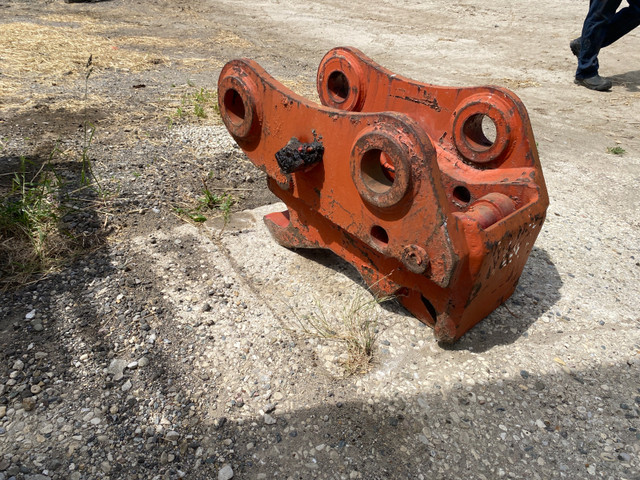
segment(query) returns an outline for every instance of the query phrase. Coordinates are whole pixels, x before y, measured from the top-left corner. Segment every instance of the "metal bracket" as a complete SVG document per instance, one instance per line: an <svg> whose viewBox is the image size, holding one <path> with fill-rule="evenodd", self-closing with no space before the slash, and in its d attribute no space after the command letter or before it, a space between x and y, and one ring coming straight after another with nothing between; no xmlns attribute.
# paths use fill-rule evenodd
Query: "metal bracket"
<svg viewBox="0 0 640 480"><path fill-rule="evenodd" d="M264 217L268 228L280 244L293 248L328 248L355 266L374 293L394 296L418 319L434 327L438 340L451 343L505 301L513 293L545 217L548 197L526 108L514 93L499 87L449 88L420 83L391 73L354 48L335 48L322 59L316 80L322 107L288 90L250 59L233 60L223 67L217 87L221 116L229 131L253 163L268 174L268 187L285 202L289 210Z"/></svg>

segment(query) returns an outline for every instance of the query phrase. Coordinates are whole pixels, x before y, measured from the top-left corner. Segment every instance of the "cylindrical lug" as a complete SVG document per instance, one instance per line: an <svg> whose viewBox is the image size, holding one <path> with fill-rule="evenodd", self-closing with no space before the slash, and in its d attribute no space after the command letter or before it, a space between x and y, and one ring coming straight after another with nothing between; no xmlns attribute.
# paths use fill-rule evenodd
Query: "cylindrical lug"
<svg viewBox="0 0 640 480"><path fill-rule="evenodd" d="M225 70L219 80L218 88L219 94L218 101L221 117L229 132L239 141L248 141L260 134L261 111L256 100L256 88L254 82L248 77L241 75L230 66L224 76Z"/></svg>
<svg viewBox="0 0 640 480"><path fill-rule="evenodd" d="M466 213L466 216L471 218L478 222L481 228L485 229L498 222L515 211L515 202L510 198L503 194L494 192L486 195L474 202Z"/></svg>

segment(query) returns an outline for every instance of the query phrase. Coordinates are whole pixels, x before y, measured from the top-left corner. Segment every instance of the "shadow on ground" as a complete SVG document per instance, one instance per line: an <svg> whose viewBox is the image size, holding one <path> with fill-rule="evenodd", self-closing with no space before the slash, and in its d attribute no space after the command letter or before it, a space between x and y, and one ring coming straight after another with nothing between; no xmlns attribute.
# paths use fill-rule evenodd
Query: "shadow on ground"
<svg viewBox="0 0 640 480"><path fill-rule="evenodd" d="M634 71L630 71L623 74L616 75L608 77L609 79L613 81L614 85L619 85L623 86L630 92L636 92L640 91L640 70L636 70Z"/></svg>
<svg viewBox="0 0 640 480"><path fill-rule="evenodd" d="M511 344L524 335L531 326L560 299L560 290L562 283L559 273L545 250L534 247L514 293L503 305L467 333L455 344L449 348L455 350L467 349L477 352L484 352L498 345ZM355 283L367 288L356 269L347 262L328 250L318 249L295 249L296 253L344 275ZM394 313L413 318L415 317L397 302L385 302L380 306Z"/></svg>

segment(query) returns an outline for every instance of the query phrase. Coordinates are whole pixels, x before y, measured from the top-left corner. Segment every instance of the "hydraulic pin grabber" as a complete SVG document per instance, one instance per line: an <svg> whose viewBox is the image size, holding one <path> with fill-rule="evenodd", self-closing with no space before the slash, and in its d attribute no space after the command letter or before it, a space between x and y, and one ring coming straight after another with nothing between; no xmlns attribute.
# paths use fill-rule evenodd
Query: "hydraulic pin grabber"
<svg viewBox="0 0 640 480"><path fill-rule="evenodd" d="M447 88L421 83L391 73L354 48L334 48L323 58L318 71L317 84L322 107L291 92L250 59L233 60L223 67L218 84L218 102L225 126L253 163L268 174L268 187L288 206L286 211L265 216L265 222L278 243L289 248L327 248L354 265L374 294L395 296L416 317L434 328L438 340L452 343L512 295L545 217L548 198L528 115L521 101L510 91L497 87Z"/></svg>

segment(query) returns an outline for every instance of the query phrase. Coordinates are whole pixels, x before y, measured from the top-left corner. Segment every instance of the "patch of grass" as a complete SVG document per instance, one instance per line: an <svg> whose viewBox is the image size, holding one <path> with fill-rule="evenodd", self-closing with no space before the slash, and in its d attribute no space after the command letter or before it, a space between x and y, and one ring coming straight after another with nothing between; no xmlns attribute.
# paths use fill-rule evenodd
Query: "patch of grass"
<svg viewBox="0 0 640 480"><path fill-rule="evenodd" d="M46 272L58 264L60 258L69 253L73 248L74 238L60 227L60 220L69 210L64 205L64 199L60 194L62 187L62 181L51 165L51 159L58 150L54 150L49 159L33 176L26 171L34 166L26 158L21 157L19 171L14 174L10 192L0 197L0 277L5 285L21 283L34 274Z"/></svg>
<svg viewBox="0 0 640 480"><path fill-rule="evenodd" d="M616 147L608 147L607 149L607 153L617 155L622 155L626 153L626 150L619 146L614 146Z"/></svg>
<svg viewBox="0 0 640 480"><path fill-rule="evenodd" d="M190 91L183 94L180 99L180 106L178 106L173 114L168 117L169 128L172 127L175 121L192 115L198 118L203 119L208 118L208 111L212 110L219 115L219 108L217 102L217 93L201 87L201 88ZM191 81L187 85L192 88L196 88Z"/></svg>
<svg viewBox="0 0 640 480"><path fill-rule="evenodd" d="M202 196L198 198L197 203L194 207L190 208L176 207L175 211L179 214L187 217L194 222L199 223L205 222L209 213L216 215L222 214L224 224L222 225L226 226L231 216L231 208L235 203L235 198L231 195L227 193L218 194L211 191L208 186L204 177L202 180L203 185Z"/></svg>
<svg viewBox="0 0 640 480"><path fill-rule="evenodd" d="M90 152L95 129L87 120L87 105L89 81L93 68L91 55L85 65L84 106L83 134L78 179L64 181L53 166L58 155L66 156L55 145L48 157L33 160L21 155L19 165L10 172L13 176L11 185L0 194L0 282L4 288L23 284L34 275L44 274L60 266L65 261L74 256L96 239L85 232L73 234L62 218L73 211L85 212L93 208L88 206L93 204L92 194L105 195L93 171ZM78 158L74 156L71 170L75 172ZM3 150L5 142L0 142Z"/></svg>
<svg viewBox="0 0 640 480"><path fill-rule="evenodd" d="M391 297L369 297L361 292L354 295L337 313L328 313L319 302L314 302L315 307L312 312L298 319L299 324L306 335L337 342L345 346L346 352L346 359L341 362L346 374L349 375L366 373L371 366L375 355L379 321L379 304L391 299Z"/></svg>

